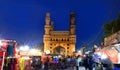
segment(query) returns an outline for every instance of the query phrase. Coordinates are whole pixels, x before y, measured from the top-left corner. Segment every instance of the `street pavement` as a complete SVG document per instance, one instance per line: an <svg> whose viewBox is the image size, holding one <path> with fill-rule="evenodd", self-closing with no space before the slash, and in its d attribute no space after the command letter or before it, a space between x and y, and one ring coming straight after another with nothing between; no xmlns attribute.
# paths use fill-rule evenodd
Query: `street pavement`
<svg viewBox="0 0 120 70"><path fill-rule="evenodd" d="M76 67L73 68L71 67L68 68L63 70L76 70ZM79 67L79 70L85 70L85 67Z"/></svg>
<svg viewBox="0 0 120 70"><path fill-rule="evenodd" d="M69 67L66 69L61 69L64 70L76 70L76 67L72 68L73 67ZM81 67L83 66L79 67L79 70L85 70L85 67ZM114 68L114 70L120 70L120 68ZM103 70L106 70L104 67ZM94 67L93 70L95 70ZM39 69L42 70L44 69ZM50 68L49 70L51 70ZM59 70L58 68L57 70Z"/></svg>
<svg viewBox="0 0 120 70"><path fill-rule="evenodd" d="M70 67L66 69L63 70L76 70L76 67L72 68ZM85 67L79 67L79 70L85 70ZM120 70L120 68L114 68L114 70ZM103 70L106 70L104 67ZM93 70L95 70L94 67Z"/></svg>

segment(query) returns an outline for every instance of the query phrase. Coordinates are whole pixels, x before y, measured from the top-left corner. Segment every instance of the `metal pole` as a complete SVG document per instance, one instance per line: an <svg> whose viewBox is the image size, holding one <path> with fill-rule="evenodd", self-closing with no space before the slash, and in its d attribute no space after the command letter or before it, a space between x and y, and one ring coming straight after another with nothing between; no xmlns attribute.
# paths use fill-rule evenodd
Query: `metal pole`
<svg viewBox="0 0 120 70"><path fill-rule="evenodd" d="M5 52L3 52L3 54L2 65L1 70L3 70L4 64Z"/></svg>

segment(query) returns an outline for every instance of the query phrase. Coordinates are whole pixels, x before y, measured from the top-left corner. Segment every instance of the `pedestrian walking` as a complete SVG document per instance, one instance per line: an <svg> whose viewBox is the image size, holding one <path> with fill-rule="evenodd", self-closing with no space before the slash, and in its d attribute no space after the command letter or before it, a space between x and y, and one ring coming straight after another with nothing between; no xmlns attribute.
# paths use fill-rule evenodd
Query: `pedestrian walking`
<svg viewBox="0 0 120 70"><path fill-rule="evenodd" d="M80 62L81 64L81 58L79 54L76 59L76 70L79 70Z"/></svg>
<svg viewBox="0 0 120 70"><path fill-rule="evenodd" d="M102 62L102 63L106 65L106 70L114 70L114 65L112 61L108 58L105 59L100 61Z"/></svg>
<svg viewBox="0 0 120 70"><path fill-rule="evenodd" d="M83 59L83 66L84 66L86 70L88 69L89 65L88 63L89 59L88 55L86 55Z"/></svg>
<svg viewBox="0 0 120 70"><path fill-rule="evenodd" d="M89 56L89 63L88 61L89 66L89 70L93 70L94 66L94 64L95 64L93 59L92 56Z"/></svg>
<svg viewBox="0 0 120 70"><path fill-rule="evenodd" d="M95 63L95 70L103 70L103 67L101 63Z"/></svg>
<svg viewBox="0 0 120 70"><path fill-rule="evenodd" d="M44 70L49 70L49 58L46 58L46 60L44 64Z"/></svg>

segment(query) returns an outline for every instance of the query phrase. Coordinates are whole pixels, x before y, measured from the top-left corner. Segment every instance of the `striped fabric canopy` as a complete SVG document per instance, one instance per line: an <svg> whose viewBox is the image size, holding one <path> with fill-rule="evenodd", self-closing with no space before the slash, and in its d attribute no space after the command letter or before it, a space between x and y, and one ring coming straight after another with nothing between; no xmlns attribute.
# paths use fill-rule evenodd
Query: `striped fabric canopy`
<svg viewBox="0 0 120 70"><path fill-rule="evenodd" d="M114 63L118 63L118 51L116 50L107 50L102 53L106 54L109 59Z"/></svg>

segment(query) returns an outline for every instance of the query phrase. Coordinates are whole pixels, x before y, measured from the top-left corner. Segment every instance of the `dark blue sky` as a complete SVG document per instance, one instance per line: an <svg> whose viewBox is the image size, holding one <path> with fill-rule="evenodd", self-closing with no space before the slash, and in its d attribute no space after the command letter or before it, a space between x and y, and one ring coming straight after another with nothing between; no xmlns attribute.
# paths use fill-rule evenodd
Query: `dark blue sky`
<svg viewBox="0 0 120 70"><path fill-rule="evenodd" d="M51 14L51 21L52 19L55 23L55 30L68 30L69 28L69 22L70 16L69 16L71 11L74 11L76 15L76 28L77 42L76 46L78 50L84 42L88 43L89 42L90 44L95 43L99 41L98 40L102 34L102 32L100 32L102 29L102 25L107 22L116 18L118 13L119 11L120 13L120 0L0 0L0 37L4 39L14 39L20 43L24 43L29 45L32 46L41 42L42 42L43 38L45 21L45 16L46 12L50 12ZM94 41L91 43L90 42L90 41ZM96 37L97 35L97 39Z"/></svg>

